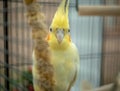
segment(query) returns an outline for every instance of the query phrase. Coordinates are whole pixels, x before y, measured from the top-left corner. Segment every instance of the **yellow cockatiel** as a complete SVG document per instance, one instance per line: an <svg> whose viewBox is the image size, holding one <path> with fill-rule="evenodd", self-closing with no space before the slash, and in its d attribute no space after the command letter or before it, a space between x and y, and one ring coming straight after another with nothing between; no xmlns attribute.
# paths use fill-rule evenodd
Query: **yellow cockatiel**
<svg viewBox="0 0 120 91"><path fill-rule="evenodd" d="M48 37L48 41L50 46L50 49L52 54L52 58L51 62L54 68L55 78L56 82L55 91L70 91L70 90L76 79L77 74L78 76L79 66L79 55L76 47L72 41L71 42L70 31L68 15L69 0L62 0L62 2L58 8L58 9L55 14L51 25L50 28L50 33Z"/></svg>
<svg viewBox="0 0 120 91"><path fill-rule="evenodd" d="M36 0L24 0L27 7L27 19L29 24L32 28L32 36L34 41L33 58L33 72L34 90L37 91L70 91L76 80L79 70L79 55L77 49L75 45L72 41L70 35L70 31L68 14L69 0L62 0L62 1L55 14L50 27L50 31L49 34L46 30L46 25L44 22L43 15L40 11L39 8L40 8L38 4L37 5Z"/></svg>

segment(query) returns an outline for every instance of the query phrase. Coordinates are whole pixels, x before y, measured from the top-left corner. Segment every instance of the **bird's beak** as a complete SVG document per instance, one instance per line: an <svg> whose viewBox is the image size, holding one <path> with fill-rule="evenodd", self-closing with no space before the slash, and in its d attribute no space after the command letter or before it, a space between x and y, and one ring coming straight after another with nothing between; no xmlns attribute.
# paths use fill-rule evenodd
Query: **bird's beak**
<svg viewBox="0 0 120 91"><path fill-rule="evenodd" d="M64 31L62 29L58 29L56 33L56 36L59 43L61 43L64 37Z"/></svg>

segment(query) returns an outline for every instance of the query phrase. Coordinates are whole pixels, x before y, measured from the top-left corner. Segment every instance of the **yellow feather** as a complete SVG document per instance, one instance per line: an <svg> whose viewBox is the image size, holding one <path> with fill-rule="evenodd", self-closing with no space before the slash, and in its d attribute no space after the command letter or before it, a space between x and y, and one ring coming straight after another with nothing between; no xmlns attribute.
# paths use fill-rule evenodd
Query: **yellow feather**
<svg viewBox="0 0 120 91"><path fill-rule="evenodd" d="M55 91L68 91L68 87L69 88L71 89L72 88L68 86L73 86L74 81L75 83L76 78L75 74L77 70L77 74L78 72L77 68L79 64L79 58L78 53L74 44L71 43L69 47L65 50L52 50L51 48L52 57L51 64L53 65L54 69L56 83L55 87ZM75 81L74 79L75 77Z"/></svg>
<svg viewBox="0 0 120 91"><path fill-rule="evenodd" d="M68 14L69 0L63 0L59 7L58 6L58 10L56 12L52 22L51 26L53 29L60 28L69 29L69 23Z"/></svg>

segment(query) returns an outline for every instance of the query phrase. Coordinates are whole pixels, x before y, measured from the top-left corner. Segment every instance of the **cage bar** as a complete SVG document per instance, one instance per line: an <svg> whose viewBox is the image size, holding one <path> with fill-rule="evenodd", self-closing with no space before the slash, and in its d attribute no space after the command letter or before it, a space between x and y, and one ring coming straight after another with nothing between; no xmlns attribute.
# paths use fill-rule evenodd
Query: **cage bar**
<svg viewBox="0 0 120 91"><path fill-rule="evenodd" d="M4 29L4 39L5 37L4 42L4 49L8 51L9 51L8 40L6 40L6 37L8 37L8 11L7 13L8 7L8 1L4 0L6 1L3 1L3 8L4 10L3 15L3 19L4 27L3 25ZM5 74L8 79L9 77L9 70L8 66L5 65L8 64L9 64L9 57L8 53L4 52L5 66ZM9 86L9 82L6 78L5 81L5 86L8 91L10 87Z"/></svg>
<svg viewBox="0 0 120 91"><path fill-rule="evenodd" d="M79 15L90 16L90 15L93 16L120 16L120 6L79 6L79 10L78 11Z"/></svg>

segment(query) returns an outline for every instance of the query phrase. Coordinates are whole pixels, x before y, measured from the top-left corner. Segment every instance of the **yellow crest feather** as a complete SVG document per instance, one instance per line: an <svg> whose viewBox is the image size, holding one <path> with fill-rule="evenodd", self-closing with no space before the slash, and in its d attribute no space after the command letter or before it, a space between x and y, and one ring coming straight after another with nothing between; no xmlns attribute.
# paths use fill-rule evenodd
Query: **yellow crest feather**
<svg viewBox="0 0 120 91"><path fill-rule="evenodd" d="M68 14L69 0L62 0L62 1L56 12L51 25L51 28L56 29L56 28L60 28L69 29L69 23Z"/></svg>

